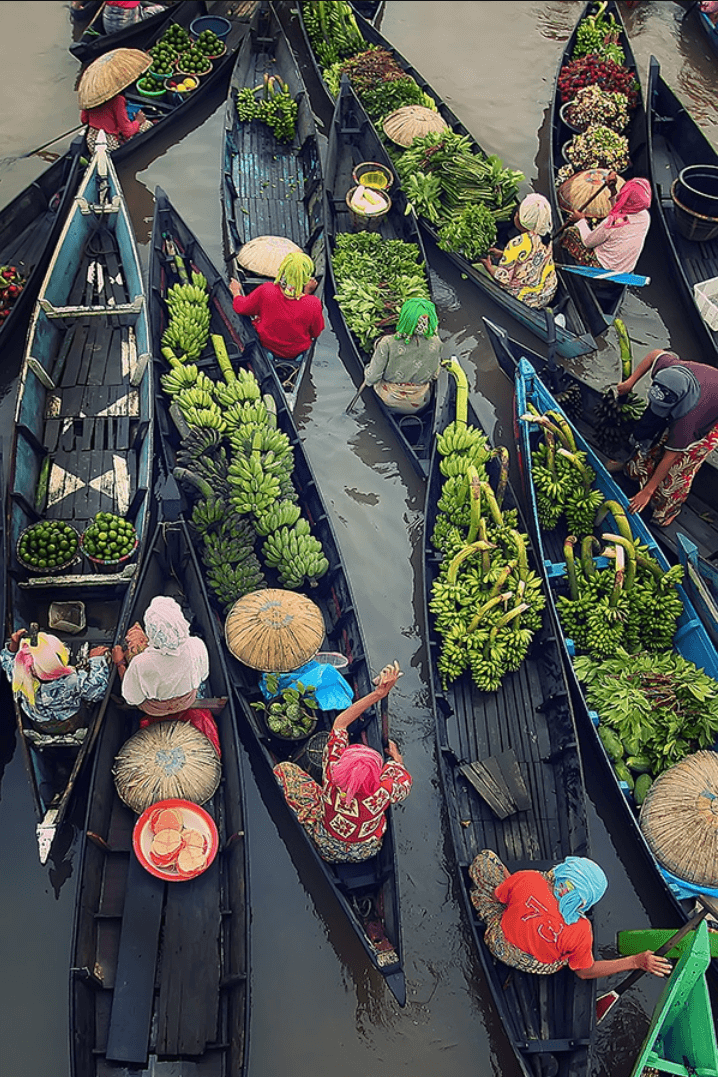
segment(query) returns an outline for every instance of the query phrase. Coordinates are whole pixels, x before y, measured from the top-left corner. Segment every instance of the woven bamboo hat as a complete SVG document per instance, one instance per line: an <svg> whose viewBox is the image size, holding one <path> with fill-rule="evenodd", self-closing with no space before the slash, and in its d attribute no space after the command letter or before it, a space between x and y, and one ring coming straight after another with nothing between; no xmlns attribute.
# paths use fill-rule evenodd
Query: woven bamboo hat
<svg viewBox="0 0 718 1077"><path fill-rule="evenodd" d="M81 110L94 108L108 101L127 87L149 69L152 63L152 57L146 52L135 49L119 48L105 53L90 64L82 75L78 89L78 99Z"/></svg>
<svg viewBox="0 0 718 1077"><path fill-rule="evenodd" d="M226 619L225 634L227 645L232 654L249 667L267 672L289 672L304 664L316 653L324 637L325 629L321 611L309 598L291 591L279 589L263 589L244 596L235 603Z"/></svg>
<svg viewBox="0 0 718 1077"><path fill-rule="evenodd" d="M640 817L641 828L656 859L673 874L697 886L718 888L718 753L711 751L701 751L689 756L660 775L650 788L642 807Z"/></svg>
<svg viewBox="0 0 718 1077"><path fill-rule="evenodd" d="M142 728L124 744L114 761L113 772L118 795L135 812L140 813L159 800L177 798L203 805L214 794L220 781L221 767L216 751L207 737L186 721L170 720Z"/></svg>
<svg viewBox="0 0 718 1077"><path fill-rule="evenodd" d="M439 133L449 130L449 126L438 113L427 107L416 105L409 105L394 111L385 118L382 125L386 135L397 144L403 147L409 147L414 139L430 133Z"/></svg>
<svg viewBox="0 0 718 1077"><path fill-rule="evenodd" d="M574 174L559 187L558 198L560 207L566 211L581 210L595 192L600 189L608 174L608 169L594 168ZM588 216L603 219L611 209L612 201L611 193L607 187L586 207L585 211ZM625 183L624 179L617 177L616 192L620 192Z"/></svg>
<svg viewBox="0 0 718 1077"><path fill-rule="evenodd" d="M242 246L236 255L238 263L247 271L273 279L277 276L281 264L285 257L291 253L302 253L302 248L286 237L268 235L254 238Z"/></svg>

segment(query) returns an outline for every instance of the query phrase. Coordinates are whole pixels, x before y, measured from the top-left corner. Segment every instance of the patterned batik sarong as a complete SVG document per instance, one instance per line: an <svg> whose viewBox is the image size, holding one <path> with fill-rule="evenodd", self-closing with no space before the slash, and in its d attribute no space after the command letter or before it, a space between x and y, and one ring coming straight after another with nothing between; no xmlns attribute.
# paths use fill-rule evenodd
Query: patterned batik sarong
<svg viewBox="0 0 718 1077"><path fill-rule="evenodd" d="M709 453L718 447L718 423L705 438L679 455L651 498L651 506L653 510L653 523L663 527L669 525L680 511L689 494L695 475ZM624 472L643 488L654 472L663 454L664 446L662 442L645 452L638 449L626 463Z"/></svg>

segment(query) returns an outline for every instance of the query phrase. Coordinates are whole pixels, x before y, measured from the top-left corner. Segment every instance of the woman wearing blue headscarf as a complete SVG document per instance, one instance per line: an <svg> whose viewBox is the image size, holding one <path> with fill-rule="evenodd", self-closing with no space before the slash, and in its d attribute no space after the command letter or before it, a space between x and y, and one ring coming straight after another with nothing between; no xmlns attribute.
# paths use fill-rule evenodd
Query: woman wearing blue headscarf
<svg viewBox="0 0 718 1077"><path fill-rule="evenodd" d="M510 874L497 855L490 850L482 850L469 867L469 874L476 887L471 893L471 900L486 925L484 941L493 954L500 960L523 971L539 974L552 974L567 965L582 979L591 979L628 970L641 969L664 977L672 970L669 962L649 951L616 960L594 960L592 927L584 913L603 895L607 887L606 877L599 865L587 858L569 857L548 872L525 870Z"/></svg>

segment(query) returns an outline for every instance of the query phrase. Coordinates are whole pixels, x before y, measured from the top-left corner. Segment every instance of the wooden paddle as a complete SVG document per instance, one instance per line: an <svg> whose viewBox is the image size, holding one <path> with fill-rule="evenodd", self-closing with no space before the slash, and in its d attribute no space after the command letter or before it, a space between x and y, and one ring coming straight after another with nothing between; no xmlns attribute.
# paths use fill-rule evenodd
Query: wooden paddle
<svg viewBox="0 0 718 1077"><path fill-rule="evenodd" d="M627 977L614 989L598 997L596 1003L596 1023L600 1023L624 993L646 974L646 970L638 969ZM656 956L664 956L685 937L692 931L696 929L710 911L706 906L702 906L700 911L693 916L682 928L673 935L655 952Z"/></svg>
<svg viewBox="0 0 718 1077"><path fill-rule="evenodd" d="M366 387L366 382L367 381L363 380L356 393L344 412L348 414L352 412L361 394Z"/></svg>
<svg viewBox="0 0 718 1077"><path fill-rule="evenodd" d="M388 747L389 741L389 727L388 704L388 696L384 696L380 702L380 711L382 731L382 742L385 749Z"/></svg>
<svg viewBox="0 0 718 1077"><path fill-rule="evenodd" d="M587 208L604 190L608 188L609 184L605 181L578 210L579 213L583 213ZM571 221L567 221L556 230L550 237L551 241L555 240L558 237L567 229L572 226L575 222Z"/></svg>

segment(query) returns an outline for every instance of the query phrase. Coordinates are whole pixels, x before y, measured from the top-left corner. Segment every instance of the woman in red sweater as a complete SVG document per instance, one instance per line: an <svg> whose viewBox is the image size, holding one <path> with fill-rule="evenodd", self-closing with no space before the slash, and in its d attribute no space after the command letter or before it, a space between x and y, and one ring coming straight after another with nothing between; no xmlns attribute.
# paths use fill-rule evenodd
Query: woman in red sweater
<svg viewBox="0 0 718 1077"><path fill-rule="evenodd" d="M298 251L286 256L281 264L275 281L263 283L246 296L242 294L241 284L234 278L229 285L233 297L233 307L236 312L251 317L262 345L277 358L291 360L308 350L324 328L321 300L313 294L318 284L313 277L314 265L310 257Z"/></svg>

